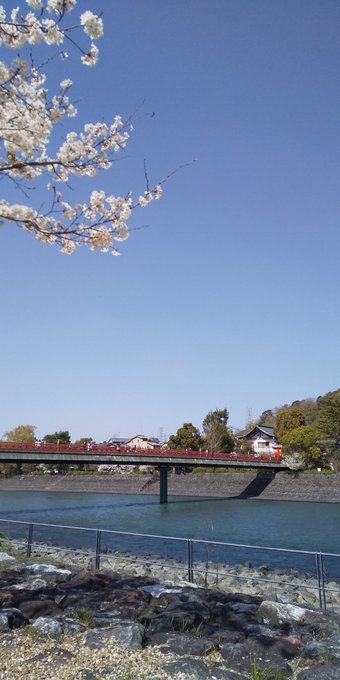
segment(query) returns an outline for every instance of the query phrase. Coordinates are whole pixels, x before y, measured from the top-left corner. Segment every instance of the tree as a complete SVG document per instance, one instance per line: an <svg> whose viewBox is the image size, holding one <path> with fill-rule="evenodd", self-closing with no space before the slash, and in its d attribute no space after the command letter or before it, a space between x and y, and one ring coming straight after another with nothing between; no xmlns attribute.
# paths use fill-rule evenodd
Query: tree
<svg viewBox="0 0 340 680"><path fill-rule="evenodd" d="M91 437L83 437L73 442L77 445L82 445L86 446L86 445L91 443L92 441L93 443L93 438Z"/></svg>
<svg viewBox="0 0 340 680"><path fill-rule="evenodd" d="M290 469L296 471L300 470L304 468L305 468L305 462L301 455L297 453L288 453L283 456L283 460Z"/></svg>
<svg viewBox="0 0 340 680"><path fill-rule="evenodd" d="M52 434L48 434L44 436L43 441L46 443L54 443L69 444L71 441L69 431L56 431L56 432Z"/></svg>
<svg viewBox="0 0 340 680"><path fill-rule="evenodd" d="M167 444L168 448L173 449L179 449L183 450L190 449L194 451L200 450L203 446L203 440L198 429L191 423L184 423L182 427L178 429L176 434L170 436Z"/></svg>
<svg viewBox="0 0 340 680"><path fill-rule="evenodd" d="M92 190L86 200L80 203L73 201L69 182L73 178L82 179L94 177L99 171L111 169L114 155L125 148L132 129L131 120L124 121L118 114L109 125L105 122L87 123L81 131L69 131L58 140L56 133L60 123L66 126L66 119L76 117L77 111L70 98L72 80L64 76L57 90L51 93L51 85L47 86L47 73L54 59L65 60L68 56L64 48L65 42L72 53L79 50L84 66L94 66L98 59L98 48L95 41L103 35L103 20L88 9L70 23L67 16L75 8L76 0L26 0L30 10L24 15L17 6L7 17L4 7L0 5L0 46L15 50L14 60L0 61L0 177L10 185L15 185L23 198L23 203L12 203L0 198L0 221L12 223L31 233L43 244L59 244L63 253L72 254L77 246L85 245L94 251L110 252L115 255L120 254L112 243L125 241L129 233L127 222L133 209L146 206L161 197L163 181L151 188L145 168L146 189L138 198L133 199L130 190L123 196L115 196L100 190ZM35 197L31 190L30 184L37 190ZM82 47L84 33L87 43Z"/></svg>
<svg viewBox="0 0 340 680"><path fill-rule="evenodd" d="M336 463L338 471L340 466L340 389L318 398L317 402L319 409L316 425L322 434L325 446L329 455Z"/></svg>
<svg viewBox="0 0 340 680"><path fill-rule="evenodd" d="M229 414L226 408L224 409L217 409L208 413L203 422L203 429L205 444L205 448L212 452L216 452L220 451L225 452L229 452L233 451L235 442L234 439L227 426Z"/></svg>
<svg viewBox="0 0 340 680"><path fill-rule="evenodd" d="M8 441L13 441L34 442L36 438L35 435L36 426L30 425L19 425L12 430L5 433L4 436ZM21 474L23 470L23 463L19 462L15 464L16 473ZM6 471L14 468L5 468Z"/></svg>
<svg viewBox="0 0 340 680"><path fill-rule="evenodd" d="M23 441L32 442L36 440L35 434L36 426L30 425L19 425L12 430L5 433L4 436L7 441Z"/></svg>
<svg viewBox="0 0 340 680"><path fill-rule="evenodd" d="M268 410L263 411L257 422L258 425L273 427L275 422L275 413L270 409L266 409Z"/></svg>
<svg viewBox="0 0 340 680"><path fill-rule="evenodd" d="M281 442L283 451L288 454L298 454L304 462L307 465L311 467L321 463L323 450L320 441L321 437L320 432L317 428L311 425L306 426L300 426L289 431L282 437Z"/></svg>
<svg viewBox="0 0 340 680"><path fill-rule="evenodd" d="M84 437L80 438L74 442L76 445L83 446L86 450L88 449L90 444L94 441L92 437ZM84 470L88 469L89 466L85 465L84 463L80 463L80 464L74 466L75 468L83 471Z"/></svg>
<svg viewBox="0 0 340 680"><path fill-rule="evenodd" d="M277 410L274 428L274 433L276 438L280 443L285 434L298 427L305 425L305 417L303 411L299 407L293 406L283 406Z"/></svg>
<svg viewBox="0 0 340 680"><path fill-rule="evenodd" d="M306 399L293 401L291 406L293 407L297 406L301 409L304 415L306 425L312 425L315 421L317 417L318 411L318 407L317 403L315 399L308 398Z"/></svg>
<svg viewBox="0 0 340 680"><path fill-rule="evenodd" d="M43 441L46 443L50 443L69 444L71 441L69 431L57 431L52 434L48 434L44 436ZM65 474L68 470L68 463L58 463L56 464L49 464L49 468L51 471L56 470L60 473L64 473Z"/></svg>
<svg viewBox="0 0 340 680"><path fill-rule="evenodd" d="M238 454L245 455L253 454L254 450L252 444L247 440L243 440L235 439L234 448L234 449Z"/></svg>

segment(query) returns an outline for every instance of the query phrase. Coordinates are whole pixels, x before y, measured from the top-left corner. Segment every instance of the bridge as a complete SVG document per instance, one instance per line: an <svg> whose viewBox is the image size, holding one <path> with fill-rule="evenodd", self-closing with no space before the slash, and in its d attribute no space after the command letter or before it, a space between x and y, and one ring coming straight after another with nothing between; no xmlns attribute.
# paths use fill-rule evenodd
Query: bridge
<svg viewBox="0 0 340 680"><path fill-rule="evenodd" d="M0 463L58 464L79 465L87 464L96 465L106 464L113 465L141 465L152 466L159 470L160 480L160 503L167 503L168 497L168 470L173 467L190 468L194 467L219 468L256 468L274 473L280 470L285 470L289 468L282 460L281 455L247 454L201 451L162 449L134 449L127 447L108 446L95 444L84 445L54 443L48 444L37 442L14 442L0 441Z"/></svg>

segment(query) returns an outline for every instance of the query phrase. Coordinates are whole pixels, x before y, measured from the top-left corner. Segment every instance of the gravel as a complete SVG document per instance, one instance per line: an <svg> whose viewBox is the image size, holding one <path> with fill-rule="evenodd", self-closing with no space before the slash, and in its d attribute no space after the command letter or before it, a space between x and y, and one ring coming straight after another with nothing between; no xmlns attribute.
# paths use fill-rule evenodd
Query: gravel
<svg viewBox="0 0 340 680"><path fill-rule="evenodd" d="M123 649L113 641L108 640L105 649L101 650L87 648L80 638L65 638L57 643L53 640L43 640L33 636L30 631L24 632L17 630L1 638L0 657L0 680L22 680L27 677L31 680L100 680L104 678L108 680L187 680L188 676L182 673L171 675L162 670L162 666L167 662L176 658L172 655L162 655L154 648L136 651Z"/></svg>

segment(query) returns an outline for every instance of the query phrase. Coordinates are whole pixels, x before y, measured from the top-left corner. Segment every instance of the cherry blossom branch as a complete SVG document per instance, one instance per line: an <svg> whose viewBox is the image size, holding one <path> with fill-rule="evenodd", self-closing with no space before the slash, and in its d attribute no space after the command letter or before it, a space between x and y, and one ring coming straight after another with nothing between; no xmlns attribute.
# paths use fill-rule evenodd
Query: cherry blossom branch
<svg viewBox="0 0 340 680"><path fill-rule="evenodd" d="M134 209L145 207L162 196L162 185L173 173L151 188L144 160L144 172L146 191L133 201L130 191L122 198L98 189L91 191L87 202L71 204L63 198L62 191L68 184L70 176L93 177L99 172L110 169L117 153L125 149L132 130L132 118L124 122L119 115L109 124L102 122L86 124L81 132L70 132L56 146L54 138L57 127L64 117L75 117L78 112L68 96L73 83L68 77L61 81L59 91L49 98L45 70L51 58L46 58L38 68L34 63L33 53L36 45L43 43L47 49L56 45L61 58L66 56L60 47L64 40L81 52L83 65L94 66L98 59L98 49L94 41L103 35L103 18L88 10L80 14L79 21L71 26L63 26L64 17L76 7L76 0L25 0L30 9L25 15L17 6L7 18L4 8L0 5L0 46L16 50L29 49L29 61L19 54L9 63L0 60L0 155L0 177L13 181L26 193L23 183L34 183L39 180L39 196L41 181L48 178L46 187L51 204L49 210L36 209L29 204L14 204L0 197L0 219L17 225L24 230L31 233L40 241L47 244L59 244L63 253L71 254L77 246L86 245L92 250L119 254L112 242L125 242L129 233L127 223ZM72 35L80 29L91 41L89 47L84 49ZM48 151L53 143L53 155Z"/></svg>

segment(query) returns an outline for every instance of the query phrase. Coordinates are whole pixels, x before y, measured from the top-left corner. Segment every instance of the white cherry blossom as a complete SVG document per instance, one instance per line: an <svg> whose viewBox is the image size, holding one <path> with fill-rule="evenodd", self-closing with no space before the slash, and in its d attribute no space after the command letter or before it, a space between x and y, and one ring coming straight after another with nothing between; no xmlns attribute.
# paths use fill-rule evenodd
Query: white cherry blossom
<svg viewBox="0 0 340 680"><path fill-rule="evenodd" d="M57 142L56 135L60 123L65 118L74 118L78 113L71 99L72 80L67 76L62 80L58 91L50 92L47 76L49 57L44 62L44 70L35 66L30 55L17 53L26 46L34 52L36 44L48 50L51 46L60 50L59 55L64 59L68 56L62 48L67 32L80 32L80 38L72 36L71 45L80 51L82 64L93 66L98 62L98 48L95 42L88 43L88 38L94 42L103 35L103 20L88 9L69 27L66 16L76 7L76 0L25 0L30 10L26 13L21 7L15 7L9 12L0 4L0 46L15 50L13 61L0 60L0 174L2 189L9 182L22 189L23 202L12 204L0 196L0 223L15 223L42 243L52 245L57 243L64 254L72 254L77 246L84 245L93 251L110 252L116 256L120 252L112 245L113 241L124 242L129 236L127 222L135 208L144 207L162 195L162 183L146 190L134 202L130 191L124 197L107 193L97 186L91 190L87 201L71 201L68 186L73 176L94 178L89 183L99 182L97 175L102 171L110 169L115 155L125 148L132 131L131 122L125 123L121 116L116 115L112 122L88 122L82 130L69 132ZM39 200L35 209L26 198L29 183L39 180ZM41 199L42 183L45 179L47 196Z"/></svg>
<svg viewBox="0 0 340 680"><path fill-rule="evenodd" d="M103 35L103 22L101 18L95 15L90 11L86 11L81 15L80 20L81 24L84 28L84 32L88 35L93 39L97 39Z"/></svg>

